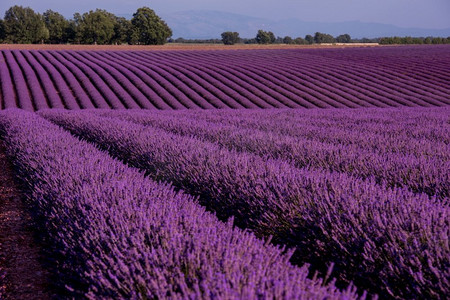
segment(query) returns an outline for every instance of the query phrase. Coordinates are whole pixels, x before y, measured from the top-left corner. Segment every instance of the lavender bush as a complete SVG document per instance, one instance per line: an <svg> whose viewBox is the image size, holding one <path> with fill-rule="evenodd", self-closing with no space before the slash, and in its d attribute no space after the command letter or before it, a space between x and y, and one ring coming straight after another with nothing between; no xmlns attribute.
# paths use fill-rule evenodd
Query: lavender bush
<svg viewBox="0 0 450 300"><path fill-rule="evenodd" d="M265 299L356 299L353 287L341 292L332 283L325 285L319 278L307 279L308 269L293 267L288 262L290 254L255 238L253 234L233 228L232 222L222 223L198 205L194 198L181 192L175 192L169 185L153 182L135 169L131 169L88 144L80 141L61 129L36 115L19 110L7 110L0 113L0 133L20 177L26 186L30 205L34 207L41 219L52 246L51 251L55 257L61 280L74 295L93 299L104 298L131 298L146 299L151 298L178 299L182 298Z"/></svg>
<svg viewBox="0 0 450 300"><path fill-rule="evenodd" d="M235 216L238 225L251 229L259 236L273 235L275 242L298 247L300 251L295 255L295 261L312 263L313 267L322 268L330 261L335 262L339 277L344 283L353 280L359 285L383 296L406 297L441 297L448 292L448 259L449 249L446 243L448 234L448 206L434 198L423 194L414 194L404 189L390 189L369 179L364 181L342 173L331 173L319 170L299 169L283 161L263 158L252 154L231 152L211 143L188 137L184 137L151 127L147 127L111 118L99 117L95 111L78 113L52 110L40 113L45 117L75 134L96 144L132 166L144 169L153 179L170 181L177 187L199 196L201 203L223 218Z"/></svg>

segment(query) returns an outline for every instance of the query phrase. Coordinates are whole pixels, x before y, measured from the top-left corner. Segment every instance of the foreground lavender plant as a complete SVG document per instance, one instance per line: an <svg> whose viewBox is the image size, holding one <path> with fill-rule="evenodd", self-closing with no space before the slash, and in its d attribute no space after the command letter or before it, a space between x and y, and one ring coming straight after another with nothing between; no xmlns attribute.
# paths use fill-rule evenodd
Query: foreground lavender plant
<svg viewBox="0 0 450 300"><path fill-rule="evenodd" d="M344 283L353 280L359 285L383 296L411 298L422 297L439 298L449 292L449 249L447 241L449 231L448 206L424 194L414 194L405 189L390 189L369 179L365 181L343 174L296 168L286 162L262 158L252 154L231 152L216 145L192 138L179 136L156 128L142 126L116 119L100 117L94 112L70 112L44 111L42 115L75 134L94 143L133 166L143 169L153 178L172 182L177 187L199 196L201 203L225 218L233 215L240 226L253 229L260 236L273 235L275 242L300 247L294 259L300 262L311 262L313 266L319 269L330 261L335 262L339 277Z"/></svg>
<svg viewBox="0 0 450 300"><path fill-rule="evenodd" d="M28 200L39 216L52 247L49 251L55 257L61 280L77 298L83 295L93 299L103 298L164 299L196 298L200 299L353 299L357 297L353 288L340 292L332 283L325 286L320 278L307 279L307 269L294 267L288 263L290 255L275 247L255 238L253 234L233 228L231 222L223 223L199 206L192 197L180 192L175 192L169 185L153 182L135 169L129 168L85 142L80 141L56 126L34 114L18 110L0 111L0 136L5 142L7 150L27 190Z"/></svg>
<svg viewBox="0 0 450 300"><path fill-rule="evenodd" d="M252 152L264 157L289 161L299 168L322 169L349 174L363 179L373 177L378 182L391 187L406 187L416 193L426 193L432 196L436 195L441 199L449 197L450 179L450 173L446 172L450 167L450 159L445 156L450 149L447 145L443 146L441 152L423 156L424 151L438 150L436 142L416 142L410 138L411 148L415 149L415 153L404 153L400 151L393 153L369 147L362 148L358 145L350 144L331 143L311 138L287 136L276 133L275 127L290 128L292 134L299 131L299 135L309 131L316 132L316 128L322 129L326 139L332 136L326 125L309 126L305 125L299 126L294 122L285 122L277 127L277 122L273 122L274 131L267 131L254 128L242 128L238 125L224 125L195 119L186 113L181 114L163 114L159 112L139 111L117 111L107 110L101 115L115 117L138 124L153 126L178 134L195 137L218 144L223 147L242 152ZM369 135L366 131L365 136L367 140L375 142L376 148L381 148L387 141L374 135ZM345 138L351 140L359 138L352 130L345 130ZM396 136L397 140L397 145L405 141Z"/></svg>

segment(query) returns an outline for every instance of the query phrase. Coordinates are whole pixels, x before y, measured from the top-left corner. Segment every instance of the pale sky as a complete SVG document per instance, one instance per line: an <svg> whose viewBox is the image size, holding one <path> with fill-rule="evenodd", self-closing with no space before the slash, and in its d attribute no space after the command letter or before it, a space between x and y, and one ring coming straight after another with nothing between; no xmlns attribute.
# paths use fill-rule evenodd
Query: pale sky
<svg viewBox="0 0 450 300"><path fill-rule="evenodd" d="M296 18L304 21L333 22L358 20L364 22L372 22L388 24L404 27L433 28L433 29L450 28L450 0L228 0L224 1L214 0L126 0L11 0L0 0L0 15L3 19L4 13L10 6L17 5L28 6L41 13L48 9L60 12L67 17L71 17L76 11L81 13L98 8L105 9L116 14L133 14L138 7L147 6L155 10L157 14L166 14L174 12L189 10L214 10L235 13L257 17L280 19Z"/></svg>

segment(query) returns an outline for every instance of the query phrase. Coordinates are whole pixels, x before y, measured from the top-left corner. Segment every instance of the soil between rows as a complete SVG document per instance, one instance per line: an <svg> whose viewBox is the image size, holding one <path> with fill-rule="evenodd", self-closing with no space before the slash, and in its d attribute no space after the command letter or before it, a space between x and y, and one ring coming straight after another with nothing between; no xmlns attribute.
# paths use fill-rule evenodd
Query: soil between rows
<svg viewBox="0 0 450 300"><path fill-rule="evenodd" d="M44 267L44 263L43 246L37 242L35 228L30 209L24 201L19 188L15 182L13 169L5 154L5 148L3 143L0 139L0 273L6 272L6 276L3 280L0 276L0 299L49 299L54 298L53 288L51 284L51 279L50 271Z"/></svg>

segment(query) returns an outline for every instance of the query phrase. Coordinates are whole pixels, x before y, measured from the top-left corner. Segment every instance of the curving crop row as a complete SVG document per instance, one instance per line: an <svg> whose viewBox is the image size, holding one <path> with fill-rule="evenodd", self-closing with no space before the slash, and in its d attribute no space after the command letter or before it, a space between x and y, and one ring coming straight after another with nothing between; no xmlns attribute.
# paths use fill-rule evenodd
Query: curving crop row
<svg viewBox="0 0 450 300"><path fill-rule="evenodd" d="M49 75L41 63L37 61L35 57L29 52L22 52L22 53L27 61L36 73L38 78L45 93L46 97L48 101L48 107L60 109L58 108L64 108L64 105L60 96L56 89L55 85L51 79Z"/></svg>
<svg viewBox="0 0 450 300"><path fill-rule="evenodd" d="M323 72L332 74L336 77L337 75L348 81L353 85L359 86L359 77L361 74L365 74L365 67L355 63L353 66L349 63L346 69L342 71L342 64L338 64L330 60L324 60L308 59L302 58L302 60L294 65L292 65L292 59L281 57L271 66L267 66L268 69L278 65L278 69L291 71L304 76L306 74L311 75L310 71L316 70L319 80L315 82L319 84L324 81L324 76ZM385 92L380 94L382 97L391 97L392 91L389 93L384 86L385 84L395 92L400 89L402 93L398 93L398 96L404 97L406 93L410 99L409 95L413 95L413 99L418 101L416 93L423 94L423 86L421 86L422 89L414 91L415 93L411 93L410 89L411 83L408 81L405 88L401 88L397 85L391 85L386 74L383 74L378 82L382 82L382 85L375 83L375 85L371 90L371 81L377 81L377 72L372 69L366 73L369 75L363 79L368 79L361 87L370 90L375 93L380 93L380 88ZM267 61L267 57L263 56L260 60L259 66L264 66L264 61ZM240 58L237 58L238 63L235 65L240 66L246 62L244 60L240 61ZM331 81L332 82L336 81L335 77ZM393 100L398 101L398 97ZM259 56L256 54L255 59ZM356 73L356 76L351 75ZM434 97L438 97L436 94Z"/></svg>
<svg viewBox="0 0 450 300"><path fill-rule="evenodd" d="M325 284L321 278L307 279L307 268L294 267L288 263L289 253L284 255L282 250L254 237L251 233L234 228L231 222L223 223L199 206L194 198L181 192L175 192L170 186L152 181L135 169L131 169L92 146L75 138L65 131L36 115L19 110L7 110L0 113L0 132L19 175L27 189L28 199L38 214L52 246L50 250L56 260L60 283L68 288L67 296L86 297L92 299L104 298L169 299L191 298L212 299L257 299L266 298L289 299L356 299L355 289L351 287L342 292L336 289L333 283Z"/></svg>
<svg viewBox="0 0 450 300"><path fill-rule="evenodd" d="M53 51L1 50L2 57L6 62L0 71L3 84L1 93L2 101L0 108L19 107L29 110L37 110L47 108L142 108L146 109L219 108L324 108L408 106L450 106L450 79L448 73L442 71L450 59L446 47L404 47L403 52L396 48L382 47L375 49L336 49L201 51L148 52L118 51ZM417 66L417 70L411 70L411 66ZM427 69L436 71L435 75Z"/></svg>
<svg viewBox="0 0 450 300"><path fill-rule="evenodd" d="M4 53L6 64L7 62L10 72L12 81L14 84L15 90L17 97L19 108L26 110L33 111L34 109L33 103L31 100L30 94L24 77L22 71L20 67L17 63L11 51Z"/></svg>
<svg viewBox="0 0 450 300"><path fill-rule="evenodd" d="M70 103L71 106L78 106L78 108L86 108L88 107L93 108L94 106L91 101L89 97L81 86L78 80L67 66L67 64L62 63L55 58L52 51L41 51L38 53L47 59L50 65L54 66L63 77L67 84L69 89L71 90L74 96L75 103ZM55 76L59 76L56 73ZM54 79L57 80L57 77Z"/></svg>
<svg viewBox="0 0 450 300"><path fill-rule="evenodd" d="M35 109L38 110L42 109L49 108L47 101L42 88L41 88L39 80L34 71L25 59L20 51L14 50L12 53L21 69L25 79L28 84L30 95L30 99L29 101L35 105ZM25 87L18 86L19 89ZM34 100L31 102L31 97ZM20 78L16 79L20 81Z"/></svg>
<svg viewBox="0 0 450 300"><path fill-rule="evenodd" d="M204 82L203 86L214 86L218 92L220 93L216 94L220 100L225 102L229 106L234 108L236 104L232 102L238 103L238 108L257 108L257 106L244 97L239 94L229 86L228 82L224 81L218 80L203 70L199 70L195 68L197 72L195 73L194 77L209 78ZM121 61L125 64L132 64L139 67L143 62L141 57L136 57L131 55L132 53L120 55L111 52L107 54ZM222 98L222 93L226 93L226 98ZM187 64L186 67L190 67ZM232 104L228 104L230 101ZM196 72L192 70L192 68L191 71Z"/></svg>
<svg viewBox="0 0 450 300"><path fill-rule="evenodd" d="M185 92L188 97L194 99L197 104L203 108L227 108L219 99L215 97L204 88L191 79L184 76L176 76L179 74L173 74L165 68L160 68L167 74L171 74L166 76L167 79L175 84L176 87L178 87ZM102 56L91 53L91 55L95 55L100 59L111 63L111 58L107 57L109 54L104 52Z"/></svg>
<svg viewBox="0 0 450 300"><path fill-rule="evenodd" d="M339 277L344 283L354 279L355 284L381 296L389 296L409 298L426 297L442 297L449 292L448 256L450 251L445 244L448 233L448 208L425 195L415 195L403 189L388 189L369 180L363 181L341 174L298 169L282 161L267 159L248 153L237 153L197 139L175 135L162 130L104 117L97 116L95 112L80 113L72 112L44 111L42 115L76 135L92 142L132 166L140 168L153 178L172 182L175 186L200 196L200 202L223 218L235 216L237 225L251 229L259 236L273 235L275 242L299 247L293 258L298 262L310 262L315 268L323 269L328 261L335 262Z"/></svg>
<svg viewBox="0 0 450 300"><path fill-rule="evenodd" d="M298 138L335 144L350 145L355 144L362 148L384 153L392 152L409 154L417 157L426 156L441 158L448 161L450 150L450 128L446 125L448 108L440 108L439 110L433 109L407 110L403 109L361 110L311 110L307 111L271 110L259 112L255 111L232 111L186 112L180 111L176 115L194 120L202 120L218 124L235 126L241 129L251 129Z"/></svg>
<svg viewBox="0 0 450 300"><path fill-rule="evenodd" d="M389 187L405 187L416 193L425 193L431 196L435 195L440 199L449 198L450 175L447 171L450 166L449 162L434 158L419 157L397 153L393 155L380 154L374 151L363 149L357 146L324 143L320 141L300 139L280 135L274 132L268 133L263 131L240 129L234 126L218 125L212 123L174 116L167 116L144 112L134 112L106 112L103 116L112 116L141 125L157 127L167 131L186 136L193 136L220 145L221 147L242 152L252 152L264 157L275 159L281 159L291 162L299 168L319 169L345 173L362 179L373 178L378 182ZM348 139L352 140L352 135L348 133Z"/></svg>
<svg viewBox="0 0 450 300"><path fill-rule="evenodd" d="M92 72L88 72L90 71L82 66L85 66L77 60L73 61L65 57L63 52L59 52L55 54L56 59L66 65L73 74L79 80L81 85L84 89L91 99L93 104L97 108L124 108L120 105L116 105L116 102L121 102L117 99L114 99L114 95L111 91L101 94L102 90L101 89L103 82L99 77L92 76Z"/></svg>
<svg viewBox="0 0 450 300"><path fill-rule="evenodd" d="M3 103L3 108L8 109L6 108L11 108L18 107L15 90L12 79L11 80L10 68L6 64L4 53L1 53L0 60L0 80L2 93Z"/></svg>
<svg viewBox="0 0 450 300"><path fill-rule="evenodd" d="M230 67L226 68L225 70L233 74L238 76L241 80L251 82L252 85L258 86L260 83L267 86L281 94L286 94L286 87L280 88L284 85L282 81L277 81L272 78L268 78L263 74L267 70L271 70L272 66L266 66L264 61L256 65L252 64L248 69L241 67L246 64L246 59L236 59ZM340 91L329 86L323 85L321 81L307 80L297 80L299 84L310 88L310 90L328 97L327 101L332 101L335 107L355 107L355 102L359 105L366 106L366 103L361 103L359 99L353 98L348 95L343 95ZM229 58L220 59L220 57L216 57L209 60L206 59L192 60L187 61L191 64L200 64L207 65L220 64L225 65L230 62ZM292 100L296 100L295 96ZM326 86L326 89L322 88Z"/></svg>
<svg viewBox="0 0 450 300"><path fill-rule="evenodd" d="M78 109L80 108L78 104L74 94L68 83L67 79L64 77L63 73L60 73L61 69L57 68L59 66L56 66L49 61L40 53L36 51L29 51L30 55L33 56L46 71L49 75L49 79L50 78L54 84L55 88L55 92L60 94L62 102L63 102L64 108L71 109Z"/></svg>
<svg viewBox="0 0 450 300"><path fill-rule="evenodd" d="M118 80L116 76L118 74L112 74L96 63L90 61L86 59L81 55L74 51L70 53L74 58L90 67L95 73L103 79L104 83L100 88L103 88L103 86L108 86L117 96L117 97L122 103L125 108L140 108L135 101L131 94L124 89L122 85L124 83L120 81L121 78Z"/></svg>
<svg viewBox="0 0 450 300"><path fill-rule="evenodd" d="M316 55L315 59L310 59L310 60L302 58L302 64L314 66L328 65L334 67L329 70L337 70L344 71L343 77L345 78L345 71L352 71L357 77L360 72L363 74L367 74L367 79L378 79L387 83L390 81L397 83L397 87L394 85L397 90L400 86L404 87L403 90L409 93L410 87L417 87L413 91L422 94L426 91L430 92L436 96L440 96L445 98L446 93L445 90L448 89L448 84L443 91L441 85L436 82L422 79L416 80L409 76L405 76L402 71L397 70L393 72L392 69L386 68L380 69L378 65L373 65L359 62L345 61L345 65L340 61L336 61L336 56L332 59L326 59L322 57L318 58ZM290 59L300 59L297 57L285 57L286 63L288 63ZM395 62L391 62L392 66L395 65ZM375 56L371 59L376 60ZM313 65L312 62L316 62Z"/></svg>
<svg viewBox="0 0 450 300"><path fill-rule="evenodd" d="M150 87L137 76L124 67L111 61L111 60L104 59L104 55L99 55L94 52L90 52L87 57L91 56L106 63L109 68L113 67L127 78L129 81L126 86L126 89L129 90L132 88L136 90L135 92L141 100L140 104L142 108L149 109L153 109L158 108L160 109L164 107L164 101L154 101L159 97ZM141 90L142 95L138 94Z"/></svg>

